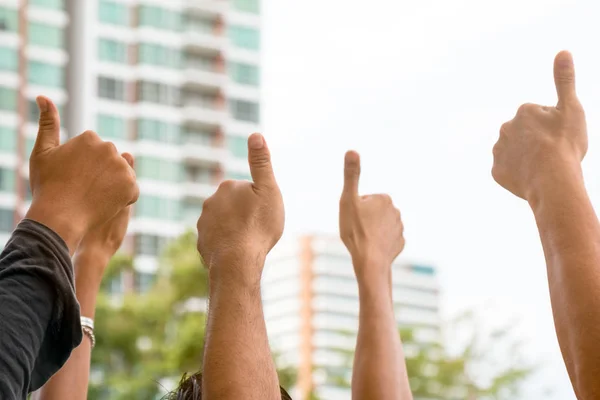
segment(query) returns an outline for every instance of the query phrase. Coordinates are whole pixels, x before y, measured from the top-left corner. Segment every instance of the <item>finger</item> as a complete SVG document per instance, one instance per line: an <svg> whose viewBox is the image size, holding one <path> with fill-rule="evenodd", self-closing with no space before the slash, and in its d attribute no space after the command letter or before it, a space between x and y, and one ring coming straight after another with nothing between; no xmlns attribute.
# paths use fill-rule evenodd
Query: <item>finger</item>
<svg viewBox="0 0 600 400"><path fill-rule="evenodd" d="M554 63L554 76L556 89L558 97L557 109L578 101L577 98L575 84L575 70L572 55L567 51L562 51L556 55Z"/></svg>
<svg viewBox="0 0 600 400"><path fill-rule="evenodd" d="M344 185L343 189L342 196L353 197L358 197L359 189L359 180L361 171L360 158L359 154L354 151L348 151L345 156L344 175Z"/></svg>
<svg viewBox="0 0 600 400"><path fill-rule="evenodd" d="M271 156L264 137L258 133L253 133L248 140L248 156L250 171L255 185L259 187L271 187L276 186L276 182L271 162Z"/></svg>
<svg viewBox="0 0 600 400"><path fill-rule="evenodd" d="M58 111L56 107L51 100L43 96L39 96L35 99L40 112L39 123L39 128L33 152L42 152L53 148L59 146L60 142L60 119Z"/></svg>
<svg viewBox="0 0 600 400"><path fill-rule="evenodd" d="M130 167L134 168L135 159L134 158L130 153L124 152L126 153L122 153L122 157L126 160Z"/></svg>

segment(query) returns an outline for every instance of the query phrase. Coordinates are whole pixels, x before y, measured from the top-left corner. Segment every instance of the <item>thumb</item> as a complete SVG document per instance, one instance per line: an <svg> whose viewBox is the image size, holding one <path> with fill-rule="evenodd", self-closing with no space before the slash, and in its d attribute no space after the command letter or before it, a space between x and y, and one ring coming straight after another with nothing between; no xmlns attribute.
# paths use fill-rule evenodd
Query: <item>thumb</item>
<svg viewBox="0 0 600 400"><path fill-rule="evenodd" d="M348 196L350 198L358 197L359 189L359 181L361 170L360 157L358 153L354 151L348 151L345 156L344 175L344 185L342 195L342 197Z"/></svg>
<svg viewBox="0 0 600 400"><path fill-rule="evenodd" d="M554 63L554 77L558 100L557 109L578 101L577 98L575 86L575 73L573 59L572 55L567 51L562 51L556 55Z"/></svg>
<svg viewBox="0 0 600 400"><path fill-rule="evenodd" d="M248 140L248 156L250 171L255 185L259 187L261 186L268 187L276 186L276 183L272 166L270 152L262 135L258 133L253 133Z"/></svg>
<svg viewBox="0 0 600 400"><path fill-rule="evenodd" d="M51 100L43 96L39 96L35 99L40 112L39 123L39 128L36 141L32 152L42 152L51 149L60 145L60 119L58 111L56 107Z"/></svg>

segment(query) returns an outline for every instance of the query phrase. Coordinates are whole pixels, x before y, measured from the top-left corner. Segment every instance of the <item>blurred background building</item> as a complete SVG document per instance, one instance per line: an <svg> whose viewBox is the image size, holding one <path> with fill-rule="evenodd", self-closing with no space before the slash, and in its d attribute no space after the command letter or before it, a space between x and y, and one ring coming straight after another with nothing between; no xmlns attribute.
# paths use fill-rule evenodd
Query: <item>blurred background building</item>
<svg viewBox="0 0 600 400"><path fill-rule="evenodd" d="M331 400L350 398L350 392L338 381L350 379L352 358L358 326L358 290L350 256L338 237L324 236L306 236L299 239L281 242L269 256L263 279L263 296L267 326L272 349L277 355L281 366L290 366L298 371L297 387L292 397L306 400L309 392L314 392L319 398ZM439 288L436 270L429 266L406 263L400 260L393 265L393 301L399 328L412 328L417 341L423 344L441 342L441 319L439 311Z"/></svg>
<svg viewBox="0 0 600 400"><path fill-rule="evenodd" d="M141 194L124 248L135 257L136 274L114 282L115 291L136 289L142 291L151 285L159 254L168 240L177 237L188 227L193 227L200 213L203 200L212 194L223 178L249 178L246 144L248 134L260 129L260 0L0 0L0 243L4 244L14 226L24 215L31 199L28 181L28 158L36 136L38 113L34 97L44 93L56 103L61 113L64 139L91 128L122 150L134 153Z"/></svg>

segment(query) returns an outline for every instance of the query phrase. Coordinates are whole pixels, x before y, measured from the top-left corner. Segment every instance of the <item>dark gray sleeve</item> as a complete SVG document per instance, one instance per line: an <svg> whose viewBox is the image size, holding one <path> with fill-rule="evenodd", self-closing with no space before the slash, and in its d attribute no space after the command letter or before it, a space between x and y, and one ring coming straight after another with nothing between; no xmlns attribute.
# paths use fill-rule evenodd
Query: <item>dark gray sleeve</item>
<svg viewBox="0 0 600 400"><path fill-rule="evenodd" d="M23 220L17 227L0 256L0 399L25 399L28 393L41 387L67 360L72 350L81 343L82 337L79 308L74 292L73 269L67 246L57 234L45 226L30 220Z"/></svg>

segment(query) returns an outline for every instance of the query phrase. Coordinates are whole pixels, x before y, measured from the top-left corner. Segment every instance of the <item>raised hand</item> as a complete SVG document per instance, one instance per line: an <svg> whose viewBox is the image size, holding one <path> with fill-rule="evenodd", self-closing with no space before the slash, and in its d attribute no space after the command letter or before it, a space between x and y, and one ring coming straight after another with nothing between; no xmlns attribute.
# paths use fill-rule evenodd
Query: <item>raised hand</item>
<svg viewBox="0 0 600 400"><path fill-rule="evenodd" d="M359 155L355 152L351 151L345 155L344 186L340 202L340 213L339 222L341 239L349 251L352 257L356 275L359 280L368 276L389 278L390 268L393 261L404 249L403 226L400 216L400 211L394 207L391 197L386 194L359 196L358 188L361 168Z"/></svg>
<svg viewBox="0 0 600 400"><path fill-rule="evenodd" d="M270 154L263 136L254 133L249 139L249 164L253 182L228 180L221 183L216 193L205 201L201 216L198 221L198 249L209 269L211 277L226 276L236 279L246 279L255 283L259 282L262 272L262 268L266 255L279 240L283 232L285 215L282 197L274 176L270 158ZM230 270L231 261L241 261L246 266L241 270Z"/></svg>
<svg viewBox="0 0 600 400"><path fill-rule="evenodd" d="M354 400L381 399L385 398L405 400L412 399L401 342L399 337L392 300L392 263L404 248L403 228L399 210L394 207L390 195L375 195L359 196L360 158L356 152L351 151L346 154L344 172L344 186L340 201L340 236L351 255L359 289L359 327L354 362L352 382L352 396Z"/></svg>
<svg viewBox="0 0 600 400"><path fill-rule="evenodd" d="M123 157L117 151L112 143L102 141L95 132L87 131L60 146L60 123L57 108L49 99L39 96L37 101L40 112L39 130L30 160L30 181L33 198L32 204L26 216L51 228L65 240L72 255L83 236L91 229L109 220L124 208L137 200L139 193L134 171Z"/></svg>
<svg viewBox="0 0 600 400"><path fill-rule="evenodd" d="M494 165L491 174L499 184L517 196L534 203L544 193L552 193L560 187L566 176L577 177L581 176L580 164L587 152L588 144L586 123L584 111L576 95L574 66L571 54L567 52L561 52L556 57L554 64L554 77L558 100L556 107L549 107L532 104L525 104L520 107L514 119L503 124L500 130L500 137L494 148Z"/></svg>
<svg viewBox="0 0 600 400"><path fill-rule="evenodd" d="M210 302L204 359L203 397L226 400L239 398L269 400L281 399L277 375L269 347L261 300L260 282L266 256L282 235L284 224L284 209L282 197L274 176L269 153L265 140L259 133L249 137L249 163L253 182L239 181L226 181L222 183L216 193L205 202L198 224L198 249L209 271Z"/></svg>

